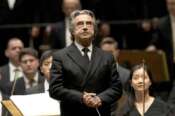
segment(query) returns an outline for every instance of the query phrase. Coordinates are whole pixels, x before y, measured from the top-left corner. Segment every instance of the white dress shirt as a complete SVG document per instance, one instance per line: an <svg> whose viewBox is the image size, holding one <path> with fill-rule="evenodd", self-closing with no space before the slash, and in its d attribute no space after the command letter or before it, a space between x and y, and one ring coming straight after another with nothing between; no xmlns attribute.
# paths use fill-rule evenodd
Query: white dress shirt
<svg viewBox="0 0 175 116"><path fill-rule="evenodd" d="M19 76L20 77L24 76L23 75L21 67L18 67L14 66L10 61L9 64L9 69L10 73L9 71L10 75L10 80L11 82L14 81L15 75L15 70L18 69L19 69L18 77Z"/></svg>
<svg viewBox="0 0 175 116"><path fill-rule="evenodd" d="M65 39L66 44L65 42L66 46L66 47L70 45L71 45L72 42L71 35L69 28L69 24L70 26L69 22L69 18L67 16L65 19L65 37L66 41Z"/></svg>
<svg viewBox="0 0 175 116"><path fill-rule="evenodd" d="M86 47L90 50L89 51L87 54L89 58L89 60L91 60L92 52L93 46L92 48L92 44L91 42L90 46ZM82 55L83 56L84 56L84 52L82 50L84 47L75 41L76 42L74 42L77 47L80 51Z"/></svg>
<svg viewBox="0 0 175 116"><path fill-rule="evenodd" d="M49 84L47 80L45 78L44 87L45 92L49 90Z"/></svg>
<svg viewBox="0 0 175 116"><path fill-rule="evenodd" d="M15 4L16 0L6 0L8 1L8 5L10 9L13 9Z"/></svg>
<svg viewBox="0 0 175 116"><path fill-rule="evenodd" d="M33 76L34 81L32 85L32 86L36 86L38 83L39 77L39 73L37 72L34 77ZM24 75L25 86L26 88L27 89L31 87L29 79Z"/></svg>
<svg viewBox="0 0 175 116"><path fill-rule="evenodd" d="M173 52L174 62L175 60L175 17L171 15L170 17L171 21L172 26L171 24L172 31L172 35L173 41L172 39L173 45Z"/></svg>

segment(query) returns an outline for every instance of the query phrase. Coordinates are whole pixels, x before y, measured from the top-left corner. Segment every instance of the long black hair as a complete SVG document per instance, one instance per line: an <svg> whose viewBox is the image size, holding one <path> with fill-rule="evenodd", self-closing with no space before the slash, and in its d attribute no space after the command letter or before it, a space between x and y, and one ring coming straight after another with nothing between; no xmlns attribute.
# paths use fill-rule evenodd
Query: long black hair
<svg viewBox="0 0 175 116"><path fill-rule="evenodd" d="M121 113L122 111L123 116L127 116L127 115L132 109L132 108L136 107L134 106L135 100L135 94L134 89L131 85L131 81L133 77L133 73L137 70L142 68L145 70L143 71L147 73L150 80L152 84L151 85L149 88L149 94L152 95L153 95L153 88L152 86L154 82L152 76L151 72L146 64L140 64L133 66L133 68L131 70L130 76L127 82L128 88L127 86L128 90L127 88L128 91L126 92L128 97L128 98L124 106L124 108L123 106Z"/></svg>

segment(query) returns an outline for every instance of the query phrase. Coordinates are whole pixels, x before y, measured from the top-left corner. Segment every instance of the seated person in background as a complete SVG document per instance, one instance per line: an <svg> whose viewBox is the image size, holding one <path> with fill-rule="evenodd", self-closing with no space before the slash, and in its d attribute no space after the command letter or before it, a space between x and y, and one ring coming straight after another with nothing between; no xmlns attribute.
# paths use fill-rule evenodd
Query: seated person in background
<svg viewBox="0 0 175 116"><path fill-rule="evenodd" d="M140 64L141 65L137 65L132 68L130 77L129 81L130 89L128 92L128 99L125 106L124 105L122 112L121 110L122 116L174 116L171 110L171 109L166 103L159 99L152 96L151 93L151 86L153 83L152 79L151 74L146 65Z"/></svg>
<svg viewBox="0 0 175 116"><path fill-rule="evenodd" d="M52 53L54 52L50 51L45 51L42 55L40 59L40 70L43 75L44 79L45 77L44 87L42 83L42 86L43 90L46 91L49 89L49 85L50 75L50 70L52 63Z"/></svg>
<svg viewBox="0 0 175 116"><path fill-rule="evenodd" d="M36 93L41 93L41 91L38 91L40 90L33 88L39 84L45 83L44 82L44 78L39 74L38 69L39 65L38 52L35 50L31 48L24 48L21 52L19 56L20 65L23 71L23 75L25 75L21 78L19 78L15 81L17 82L12 85L14 85L12 89L12 94L18 95L22 95Z"/></svg>
<svg viewBox="0 0 175 116"><path fill-rule="evenodd" d="M52 25L51 36L51 48L56 49L61 49L70 45L71 45L72 42L70 30L69 31L70 16L73 11L81 9L81 1L79 0L62 0L62 9L64 16L65 16L63 21L57 22L53 27Z"/></svg>
<svg viewBox="0 0 175 116"><path fill-rule="evenodd" d="M125 94L126 92L124 91L127 91L127 82L129 78L130 74L130 71L127 69L118 64L117 60L119 55L119 53L118 44L116 40L111 37L107 37L103 38L103 39L100 44L101 49L108 52L112 53L116 61L117 69L117 70L119 74L119 79L120 79L124 90L123 93L122 97L120 98L118 102L116 102L112 105L112 109L110 110L112 110L111 115L114 116L116 115L118 111L124 104L123 104L126 98L126 94Z"/></svg>
<svg viewBox="0 0 175 116"><path fill-rule="evenodd" d="M126 88L126 86L125 88L127 80L129 79L130 71L127 69L118 64L117 59L119 55L119 53L118 44L116 40L111 37L105 37L102 41L100 45L101 49L108 52L112 53L116 61L118 73L119 73L119 77L124 88L125 90Z"/></svg>
<svg viewBox="0 0 175 116"><path fill-rule="evenodd" d="M22 40L21 42L20 38L14 37L12 39L11 37L7 43L7 46L5 52L6 57L9 59L8 63L4 65L1 67L0 68L0 89L3 95L3 97L7 97L11 95L11 92L12 84L14 80L16 72L17 69L18 71L18 76L22 77L22 70L20 66L19 57L19 55L24 46ZM7 98L2 98L5 99Z"/></svg>
<svg viewBox="0 0 175 116"><path fill-rule="evenodd" d="M105 22L100 22L98 26L97 36L96 39L93 40L93 44L98 47L100 47L100 44L102 40L106 37L112 36L111 35L111 27L109 23Z"/></svg>

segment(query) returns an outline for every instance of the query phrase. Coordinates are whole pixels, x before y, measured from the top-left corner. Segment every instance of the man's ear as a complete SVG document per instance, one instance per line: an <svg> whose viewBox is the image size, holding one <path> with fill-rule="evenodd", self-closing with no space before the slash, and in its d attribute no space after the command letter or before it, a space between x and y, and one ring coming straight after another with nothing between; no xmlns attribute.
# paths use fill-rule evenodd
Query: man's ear
<svg viewBox="0 0 175 116"><path fill-rule="evenodd" d="M5 51L5 56L8 57L9 55L9 53L7 49Z"/></svg>

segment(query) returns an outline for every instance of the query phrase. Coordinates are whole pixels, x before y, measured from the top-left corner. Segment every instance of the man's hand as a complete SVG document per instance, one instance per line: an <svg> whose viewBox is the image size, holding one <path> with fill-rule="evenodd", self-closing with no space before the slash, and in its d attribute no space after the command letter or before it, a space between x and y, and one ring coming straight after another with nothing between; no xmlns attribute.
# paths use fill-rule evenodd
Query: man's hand
<svg viewBox="0 0 175 116"><path fill-rule="evenodd" d="M102 104L102 103L101 99L97 96L96 97L96 93L90 93L84 92L83 97L83 103L87 106L93 108L97 108L101 106Z"/></svg>

